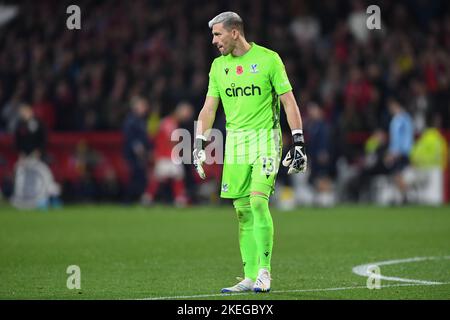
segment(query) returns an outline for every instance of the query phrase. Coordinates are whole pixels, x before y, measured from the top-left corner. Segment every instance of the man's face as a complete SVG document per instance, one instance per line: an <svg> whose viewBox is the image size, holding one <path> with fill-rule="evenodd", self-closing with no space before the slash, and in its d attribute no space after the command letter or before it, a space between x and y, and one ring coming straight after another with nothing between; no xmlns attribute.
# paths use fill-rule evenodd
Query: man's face
<svg viewBox="0 0 450 320"><path fill-rule="evenodd" d="M389 100L388 103L388 109L391 115L395 115L395 114L399 108L399 103L394 100Z"/></svg>
<svg viewBox="0 0 450 320"><path fill-rule="evenodd" d="M138 115L142 117L142 116L146 115L146 114L148 110L148 105L146 101L142 99L142 100L137 101L135 107L135 111Z"/></svg>
<svg viewBox="0 0 450 320"><path fill-rule="evenodd" d="M224 28L223 23L220 23L213 25L212 30L213 39L212 40L212 44L217 47L221 54L225 56L229 54L234 48L235 42L235 40L233 36L236 31L232 30L228 31L228 30Z"/></svg>
<svg viewBox="0 0 450 320"><path fill-rule="evenodd" d="M308 113L312 120L318 120L322 118L322 111L320 107L318 105L314 104L310 104L308 107Z"/></svg>
<svg viewBox="0 0 450 320"><path fill-rule="evenodd" d="M193 106L188 103L183 103L177 107L177 116L178 120L182 123L189 121L192 118L193 114Z"/></svg>
<svg viewBox="0 0 450 320"><path fill-rule="evenodd" d="M19 113L21 118L22 119L26 121L30 120L33 116L33 110L28 106L24 106L19 109Z"/></svg>

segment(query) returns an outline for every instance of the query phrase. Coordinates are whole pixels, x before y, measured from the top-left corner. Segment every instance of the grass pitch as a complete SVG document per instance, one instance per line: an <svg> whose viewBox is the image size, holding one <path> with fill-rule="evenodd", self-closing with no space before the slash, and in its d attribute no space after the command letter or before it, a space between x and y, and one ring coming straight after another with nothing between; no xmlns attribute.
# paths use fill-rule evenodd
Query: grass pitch
<svg viewBox="0 0 450 320"><path fill-rule="evenodd" d="M0 299L141 299L145 298L226 299L450 299L450 260L439 258L450 256L450 208L408 207L385 208L360 206L341 206L329 209L299 208L294 211L281 212L271 208L275 229L275 237L272 261L272 292L268 294L219 295L220 288L235 284L235 276L242 276L237 234L237 222L232 206L214 207L196 207L181 209L164 206L145 208L138 206L98 205L76 205L49 211L19 211L7 205L0 205ZM381 280L381 290L370 290L365 287L367 278L352 273L352 267L372 262L431 256L439 259L381 266L381 273L386 276L440 282L445 284L435 285L413 285L396 281ZM81 289L68 290L66 286L68 275L65 271L69 265L78 265L81 270Z"/></svg>

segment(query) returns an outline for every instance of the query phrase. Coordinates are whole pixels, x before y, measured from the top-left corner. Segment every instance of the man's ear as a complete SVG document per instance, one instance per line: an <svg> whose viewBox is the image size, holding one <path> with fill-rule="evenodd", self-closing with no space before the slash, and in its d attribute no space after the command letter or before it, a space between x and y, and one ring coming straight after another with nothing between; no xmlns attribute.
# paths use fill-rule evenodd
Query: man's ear
<svg viewBox="0 0 450 320"><path fill-rule="evenodd" d="M236 29L232 29L231 34L232 32L232 37L234 40L238 40L237 39L239 36L239 31Z"/></svg>

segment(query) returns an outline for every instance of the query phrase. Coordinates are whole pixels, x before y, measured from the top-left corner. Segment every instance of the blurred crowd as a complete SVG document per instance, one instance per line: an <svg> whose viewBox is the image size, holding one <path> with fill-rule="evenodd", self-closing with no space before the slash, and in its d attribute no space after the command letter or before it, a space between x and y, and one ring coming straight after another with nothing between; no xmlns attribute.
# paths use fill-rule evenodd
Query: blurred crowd
<svg viewBox="0 0 450 320"><path fill-rule="evenodd" d="M277 51L283 59L304 119L306 137L311 162L308 183L317 191L327 192L334 189L344 167L362 169L367 153L366 138L373 133L376 137L385 135L388 144L393 113L388 105L397 103L411 120L414 140L430 128L450 130L450 7L446 0L374 1L353 0L343 1L273 1L265 0L243 1L172 1L166 0L104 1L82 0L76 3L81 9L81 30L67 30L66 25L68 1L6 1L3 5L17 7L16 15L8 21L0 21L0 131L12 134L18 124L20 104L29 103L35 114L50 132L75 131L122 130L133 100L138 97L144 98L147 110L144 127L150 138L149 150L158 132L162 119L174 112L182 100L193 107L191 119L182 119L187 123L194 120L203 104L207 87L210 62L219 54L212 44L207 22L219 12L233 10L244 18L246 39ZM376 3L381 9L381 30L368 30L366 7ZM279 182L290 188L297 183L281 172ZM223 111L218 112L215 127L224 129ZM364 183L348 177L350 190ZM282 126L289 140L289 129L282 110Z"/></svg>

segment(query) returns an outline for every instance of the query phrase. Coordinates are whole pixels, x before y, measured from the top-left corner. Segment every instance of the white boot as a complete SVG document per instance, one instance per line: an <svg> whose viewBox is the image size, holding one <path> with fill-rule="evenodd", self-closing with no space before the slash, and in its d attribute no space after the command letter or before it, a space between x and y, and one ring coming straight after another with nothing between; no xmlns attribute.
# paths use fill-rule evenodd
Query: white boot
<svg viewBox="0 0 450 320"><path fill-rule="evenodd" d="M261 269L260 269L254 286L253 289L254 292L269 292L271 287L271 280L270 273L267 269L263 268Z"/></svg>
<svg viewBox="0 0 450 320"><path fill-rule="evenodd" d="M231 287L226 288L222 288L221 291L223 293L230 293L243 292L252 291L253 287L254 287L254 283L251 279L247 278L244 279L235 285ZM243 278L239 278L237 279L241 279Z"/></svg>

